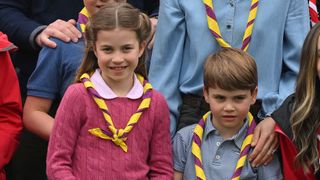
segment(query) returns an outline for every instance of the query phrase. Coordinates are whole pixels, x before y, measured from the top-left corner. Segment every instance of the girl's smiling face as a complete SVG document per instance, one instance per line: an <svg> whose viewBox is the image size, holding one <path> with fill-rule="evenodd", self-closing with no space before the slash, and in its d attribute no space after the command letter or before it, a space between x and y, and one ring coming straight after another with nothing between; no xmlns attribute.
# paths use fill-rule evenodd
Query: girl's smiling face
<svg viewBox="0 0 320 180"><path fill-rule="evenodd" d="M133 75L139 61L139 57L143 54L146 44L147 43L139 43L137 36L135 32L131 30L121 28L117 28L113 30L102 30L97 33L97 40L95 44L94 52L98 60L98 64L101 71L102 77L106 83L110 85L116 83L127 83L133 80Z"/></svg>

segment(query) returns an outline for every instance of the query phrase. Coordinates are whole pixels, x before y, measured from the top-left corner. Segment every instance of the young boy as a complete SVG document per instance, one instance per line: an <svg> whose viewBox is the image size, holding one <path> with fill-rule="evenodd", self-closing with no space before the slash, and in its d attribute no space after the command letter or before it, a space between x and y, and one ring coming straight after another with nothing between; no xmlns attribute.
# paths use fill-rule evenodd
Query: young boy
<svg viewBox="0 0 320 180"><path fill-rule="evenodd" d="M211 111L202 118L197 125L192 125L179 130L175 137L173 145L174 151L174 160L175 180L182 179L207 179L214 180L239 178L242 179L259 179L278 180L282 178L279 162L275 155L273 161L267 165L256 168L251 166L249 162L245 159L250 149L249 150L255 123L249 111L251 105L255 103L257 95L257 71L254 59L249 55L241 50L230 48L225 48L216 54L210 55L207 59L204 66L204 94L205 100L210 106Z"/></svg>

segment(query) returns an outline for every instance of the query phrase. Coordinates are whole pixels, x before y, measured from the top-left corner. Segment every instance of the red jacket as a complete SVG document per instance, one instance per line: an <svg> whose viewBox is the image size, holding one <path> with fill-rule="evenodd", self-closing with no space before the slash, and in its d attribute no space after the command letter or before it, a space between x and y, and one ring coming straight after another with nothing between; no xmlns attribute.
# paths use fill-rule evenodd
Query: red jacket
<svg viewBox="0 0 320 180"><path fill-rule="evenodd" d="M13 66L9 54L9 50L12 50L16 48L14 45L7 40L7 36L0 32L0 180L5 180L5 176L4 167L10 160L18 144L18 137L22 129L22 106L19 87L18 80Z"/></svg>
<svg viewBox="0 0 320 180"><path fill-rule="evenodd" d="M281 152L282 168L284 180L314 180L316 179L314 173L313 175L313 171L309 171L311 172L307 174L304 174L304 172L302 168L296 168L294 159L297 155L297 151L295 146L290 138L283 132L281 128L277 125L275 130L279 135L280 146Z"/></svg>

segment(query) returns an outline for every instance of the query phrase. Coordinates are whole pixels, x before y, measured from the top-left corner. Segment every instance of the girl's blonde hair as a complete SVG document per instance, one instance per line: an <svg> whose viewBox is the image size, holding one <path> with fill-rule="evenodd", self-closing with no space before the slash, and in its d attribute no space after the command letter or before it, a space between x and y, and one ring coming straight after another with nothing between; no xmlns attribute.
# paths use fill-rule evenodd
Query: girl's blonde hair
<svg viewBox="0 0 320 180"><path fill-rule="evenodd" d="M293 112L290 119L292 126L293 136L293 140L298 149L298 153L296 157L296 161L303 167L307 173L311 166L316 172L319 170L319 159L317 145L318 142L317 137L317 130L320 126L320 89L319 78L317 74L317 62L320 54L319 50L318 43L320 32L320 24L318 23L311 29L306 38L303 45L300 64L300 71L298 76L297 81L295 96L295 101L293 107Z"/></svg>
<svg viewBox="0 0 320 180"><path fill-rule="evenodd" d="M85 34L86 42L86 46L84 55L82 63L79 68L76 77L75 81L80 83L80 76L84 73L92 74L98 67L97 57L95 56L94 51L95 44L97 40L97 33L100 31L105 31L113 30L117 28L121 28L135 32L140 45L144 42L146 42L151 32L151 23L148 16L138 10L129 4L125 3L112 3L105 6L99 10L99 11L89 18L89 21L86 26ZM135 72L142 75L146 78L147 77L145 65L145 60L146 52L144 52L142 56L139 58L139 62L137 68L136 66Z"/></svg>

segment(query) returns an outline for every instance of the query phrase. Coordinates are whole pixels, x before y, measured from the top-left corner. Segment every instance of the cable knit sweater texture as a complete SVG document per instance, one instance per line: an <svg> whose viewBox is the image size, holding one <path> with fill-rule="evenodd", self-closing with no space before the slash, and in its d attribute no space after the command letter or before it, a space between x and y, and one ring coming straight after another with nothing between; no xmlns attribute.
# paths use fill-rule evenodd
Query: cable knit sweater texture
<svg viewBox="0 0 320 180"><path fill-rule="evenodd" d="M132 180L137 179L158 179L164 180L173 178L173 171L172 156L169 127L169 111L164 97L156 91L152 89L152 101L149 109L144 112L139 121L133 128L129 134L126 143L128 146L128 152L126 153L119 147L109 140L104 140L92 135L87 130L98 127L107 130L107 127L101 111L87 92L83 84L78 83L70 86L66 92L56 115L55 122L49 143L47 158L47 173L49 180L71 180L75 179L80 180L103 180L110 179L123 180L128 179ZM135 100L119 97L114 99L108 100L106 102L112 117L115 127L124 129L130 117L137 109L141 102L141 98Z"/></svg>

